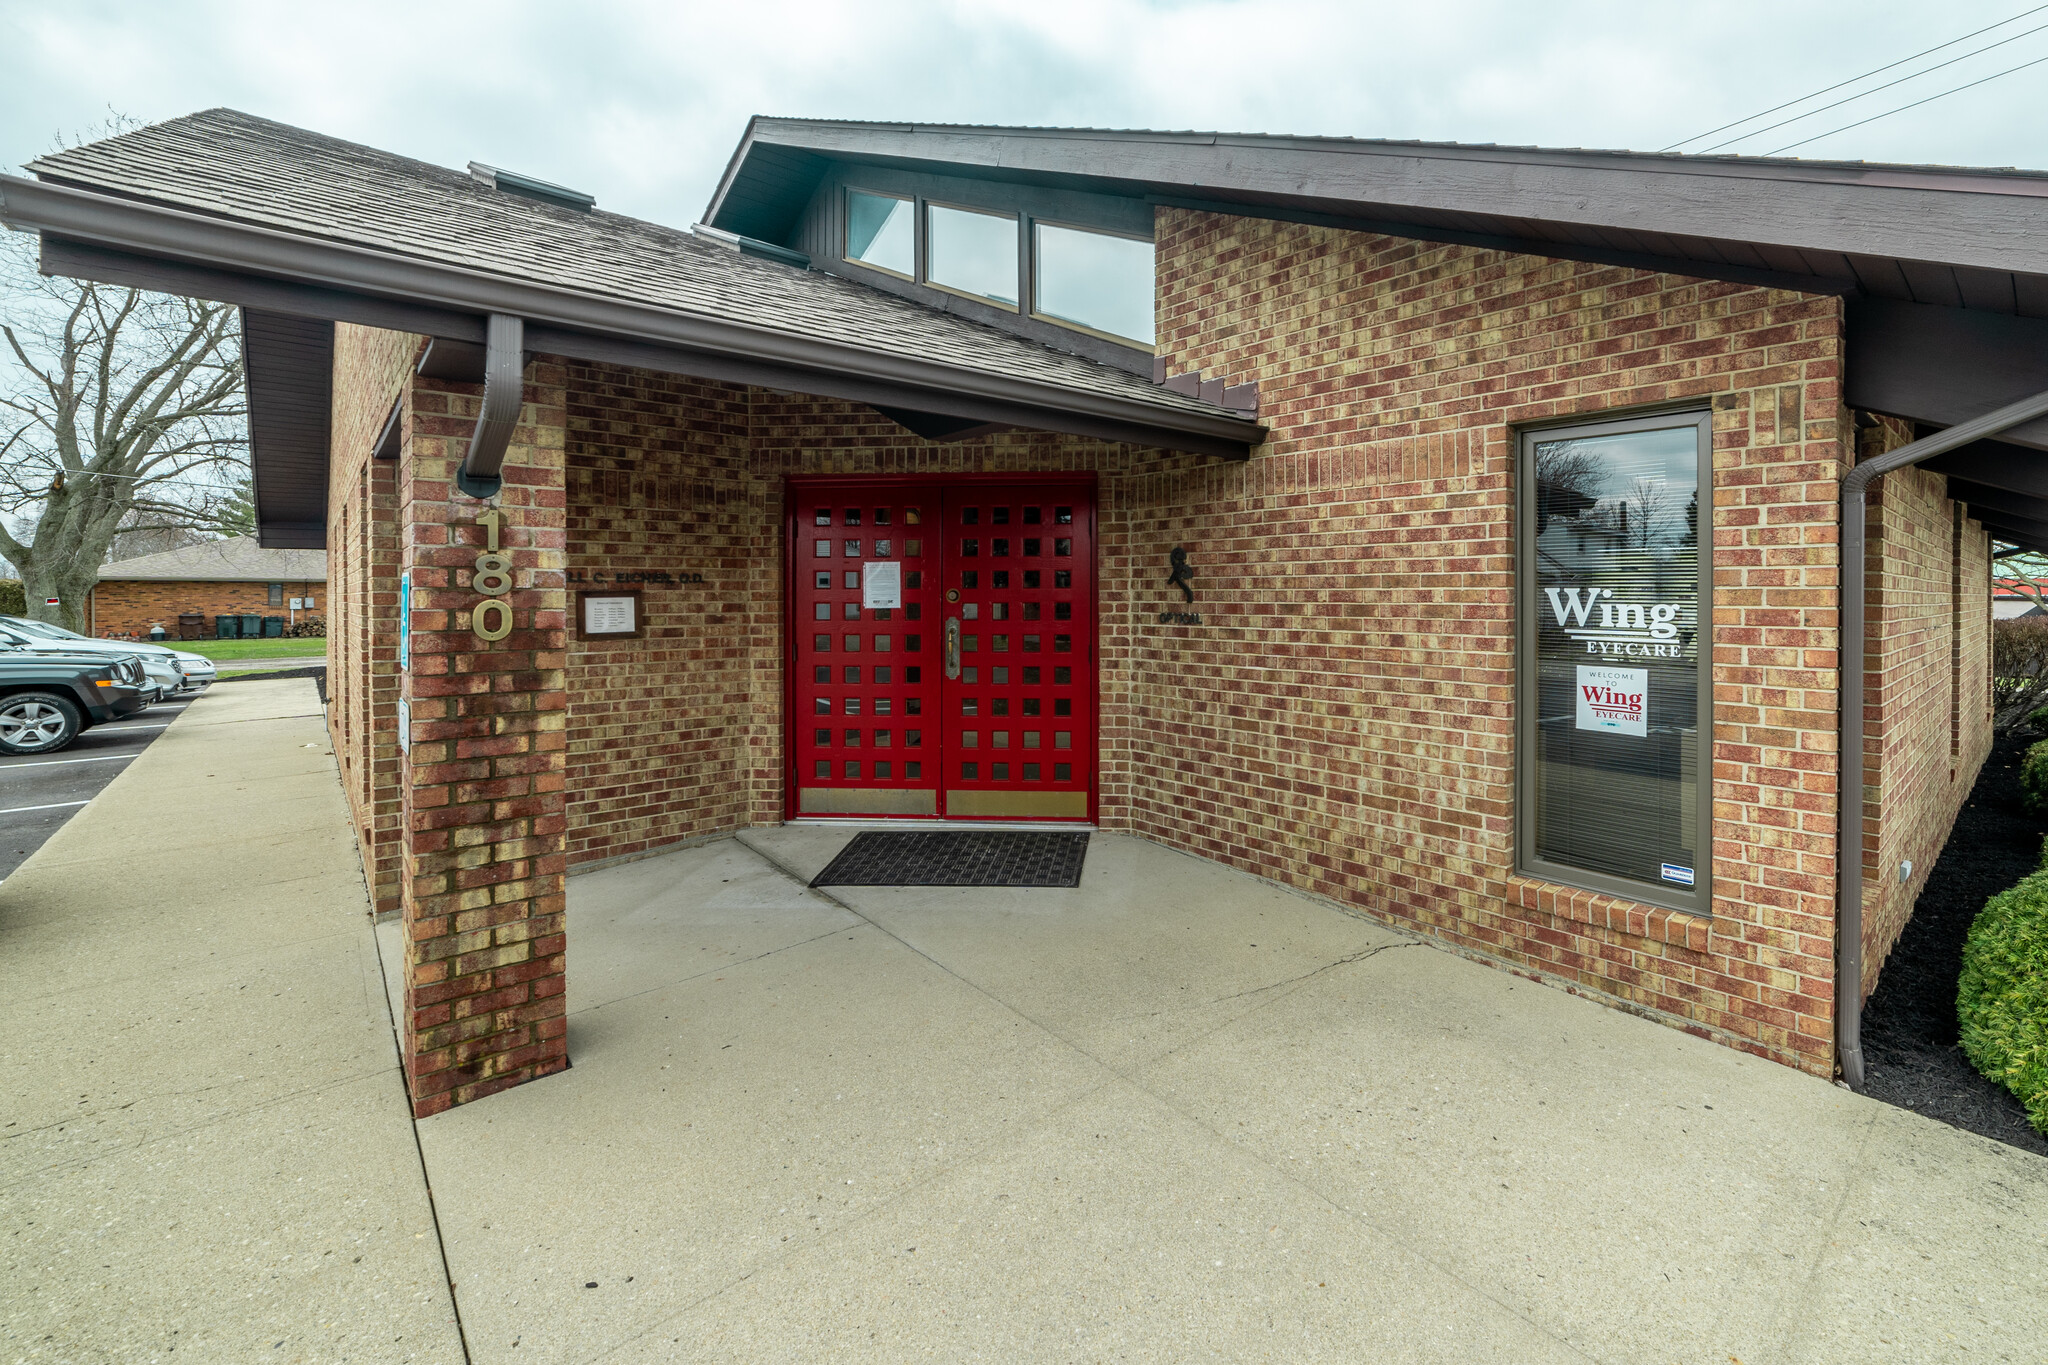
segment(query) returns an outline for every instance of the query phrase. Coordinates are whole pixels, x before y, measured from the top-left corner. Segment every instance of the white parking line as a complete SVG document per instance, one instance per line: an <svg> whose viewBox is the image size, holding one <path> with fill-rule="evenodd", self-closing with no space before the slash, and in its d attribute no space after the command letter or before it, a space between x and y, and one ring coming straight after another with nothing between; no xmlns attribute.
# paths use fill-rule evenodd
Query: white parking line
<svg viewBox="0 0 2048 1365"><path fill-rule="evenodd" d="M52 809L82 806L90 802L82 800L78 801L4 809L0 809L0 815L38 811Z"/></svg>
<svg viewBox="0 0 2048 1365"><path fill-rule="evenodd" d="M127 761L138 755L132 754L120 754L68 760L53 760L8 764L0 764L0 771L32 766L53 766L67 764L101 761Z"/></svg>
<svg viewBox="0 0 2048 1365"><path fill-rule="evenodd" d="M94 727L94 733L110 733L124 731L154 730L168 728L169 723L154 725L119 725Z"/></svg>

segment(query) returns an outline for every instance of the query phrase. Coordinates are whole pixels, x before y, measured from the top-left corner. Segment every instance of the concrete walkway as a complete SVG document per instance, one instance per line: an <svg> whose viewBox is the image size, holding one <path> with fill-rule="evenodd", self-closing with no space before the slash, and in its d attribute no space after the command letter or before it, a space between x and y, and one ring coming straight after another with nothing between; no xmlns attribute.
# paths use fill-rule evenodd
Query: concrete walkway
<svg viewBox="0 0 2048 1365"><path fill-rule="evenodd" d="M1324 905L1138 840L1096 836L1079 890L806 889L847 834L791 827L579 876L570 883L571 1071L420 1124L474 1360L1311 1360L1780 1362L2042 1360L2048 1339L2048 1162L1401 937Z"/></svg>
<svg viewBox="0 0 2048 1365"><path fill-rule="evenodd" d="M570 887L571 1071L410 1126L357 869L310 684L295 680L212 691L0 889L7 1252L0 1273L0 1360L462 1361L448 1280L474 1362L854 1360L1931 1361L2048 1359L2048 1162L1406 939L1339 910L1136 840L1097 835L1078 890L807 889L846 833L777 829L575 877Z"/></svg>
<svg viewBox="0 0 2048 1365"><path fill-rule="evenodd" d="M364 888L313 684L299 680L212 688L0 887L0 1208L8 1237L0 1267L0 1358L10 1362L461 1361L462 1353L411 1126L367 914Z"/></svg>

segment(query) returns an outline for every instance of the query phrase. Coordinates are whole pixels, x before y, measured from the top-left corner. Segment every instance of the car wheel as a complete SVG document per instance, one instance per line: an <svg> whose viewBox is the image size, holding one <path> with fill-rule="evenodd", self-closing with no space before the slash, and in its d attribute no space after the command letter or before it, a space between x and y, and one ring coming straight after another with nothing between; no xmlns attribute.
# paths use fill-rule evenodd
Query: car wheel
<svg viewBox="0 0 2048 1365"><path fill-rule="evenodd" d="M76 704L61 695L41 692L24 692L0 698L0 754L21 755L55 752L68 746L79 734L82 724L81 714Z"/></svg>

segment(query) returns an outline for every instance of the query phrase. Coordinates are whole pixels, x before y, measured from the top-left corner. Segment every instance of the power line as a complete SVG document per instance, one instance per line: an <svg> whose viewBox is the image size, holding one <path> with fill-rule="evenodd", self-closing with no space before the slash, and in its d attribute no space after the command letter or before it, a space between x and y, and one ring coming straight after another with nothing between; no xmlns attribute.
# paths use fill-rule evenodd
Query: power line
<svg viewBox="0 0 2048 1365"><path fill-rule="evenodd" d="M2004 26L2048 9L2047 3L1946 42L1789 101L1671 144L1659 150L1666 152L1777 112L1841 88Z"/></svg>
<svg viewBox="0 0 2048 1365"><path fill-rule="evenodd" d="M1885 112L1782 147L1763 155L1776 156L1784 152L1833 135L1948 96L2048 61L2048 55L2008 69Z"/></svg>
<svg viewBox="0 0 2048 1365"><path fill-rule="evenodd" d="M1964 54L1859 93L1764 127L1752 130L1703 150L1703 155L1804 119L1953 65L2048 28L2048 25L2041 25Z"/></svg>

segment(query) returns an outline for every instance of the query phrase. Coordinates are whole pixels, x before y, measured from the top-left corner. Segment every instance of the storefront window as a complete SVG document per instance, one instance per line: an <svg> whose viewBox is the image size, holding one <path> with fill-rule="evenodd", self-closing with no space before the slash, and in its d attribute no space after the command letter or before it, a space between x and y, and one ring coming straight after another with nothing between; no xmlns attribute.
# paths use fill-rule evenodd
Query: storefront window
<svg viewBox="0 0 2048 1365"><path fill-rule="evenodd" d="M915 267L914 210L911 200L850 189L847 195L847 239L846 254L848 259L909 278L913 276Z"/></svg>
<svg viewBox="0 0 2048 1365"><path fill-rule="evenodd" d="M1034 228L1033 311L1039 315L1150 346L1154 338L1154 246L1151 241L1036 222Z"/></svg>
<svg viewBox="0 0 2048 1365"><path fill-rule="evenodd" d="M1701 608L1710 599L1701 474L1710 467L1711 423L1702 413L1526 432L1521 439L1520 864L1526 873L1682 909L1706 910L1710 846L1710 677Z"/></svg>
<svg viewBox="0 0 2048 1365"><path fill-rule="evenodd" d="M930 204L927 222L927 280L933 284L1016 308L1018 301L1018 220L1013 217Z"/></svg>

